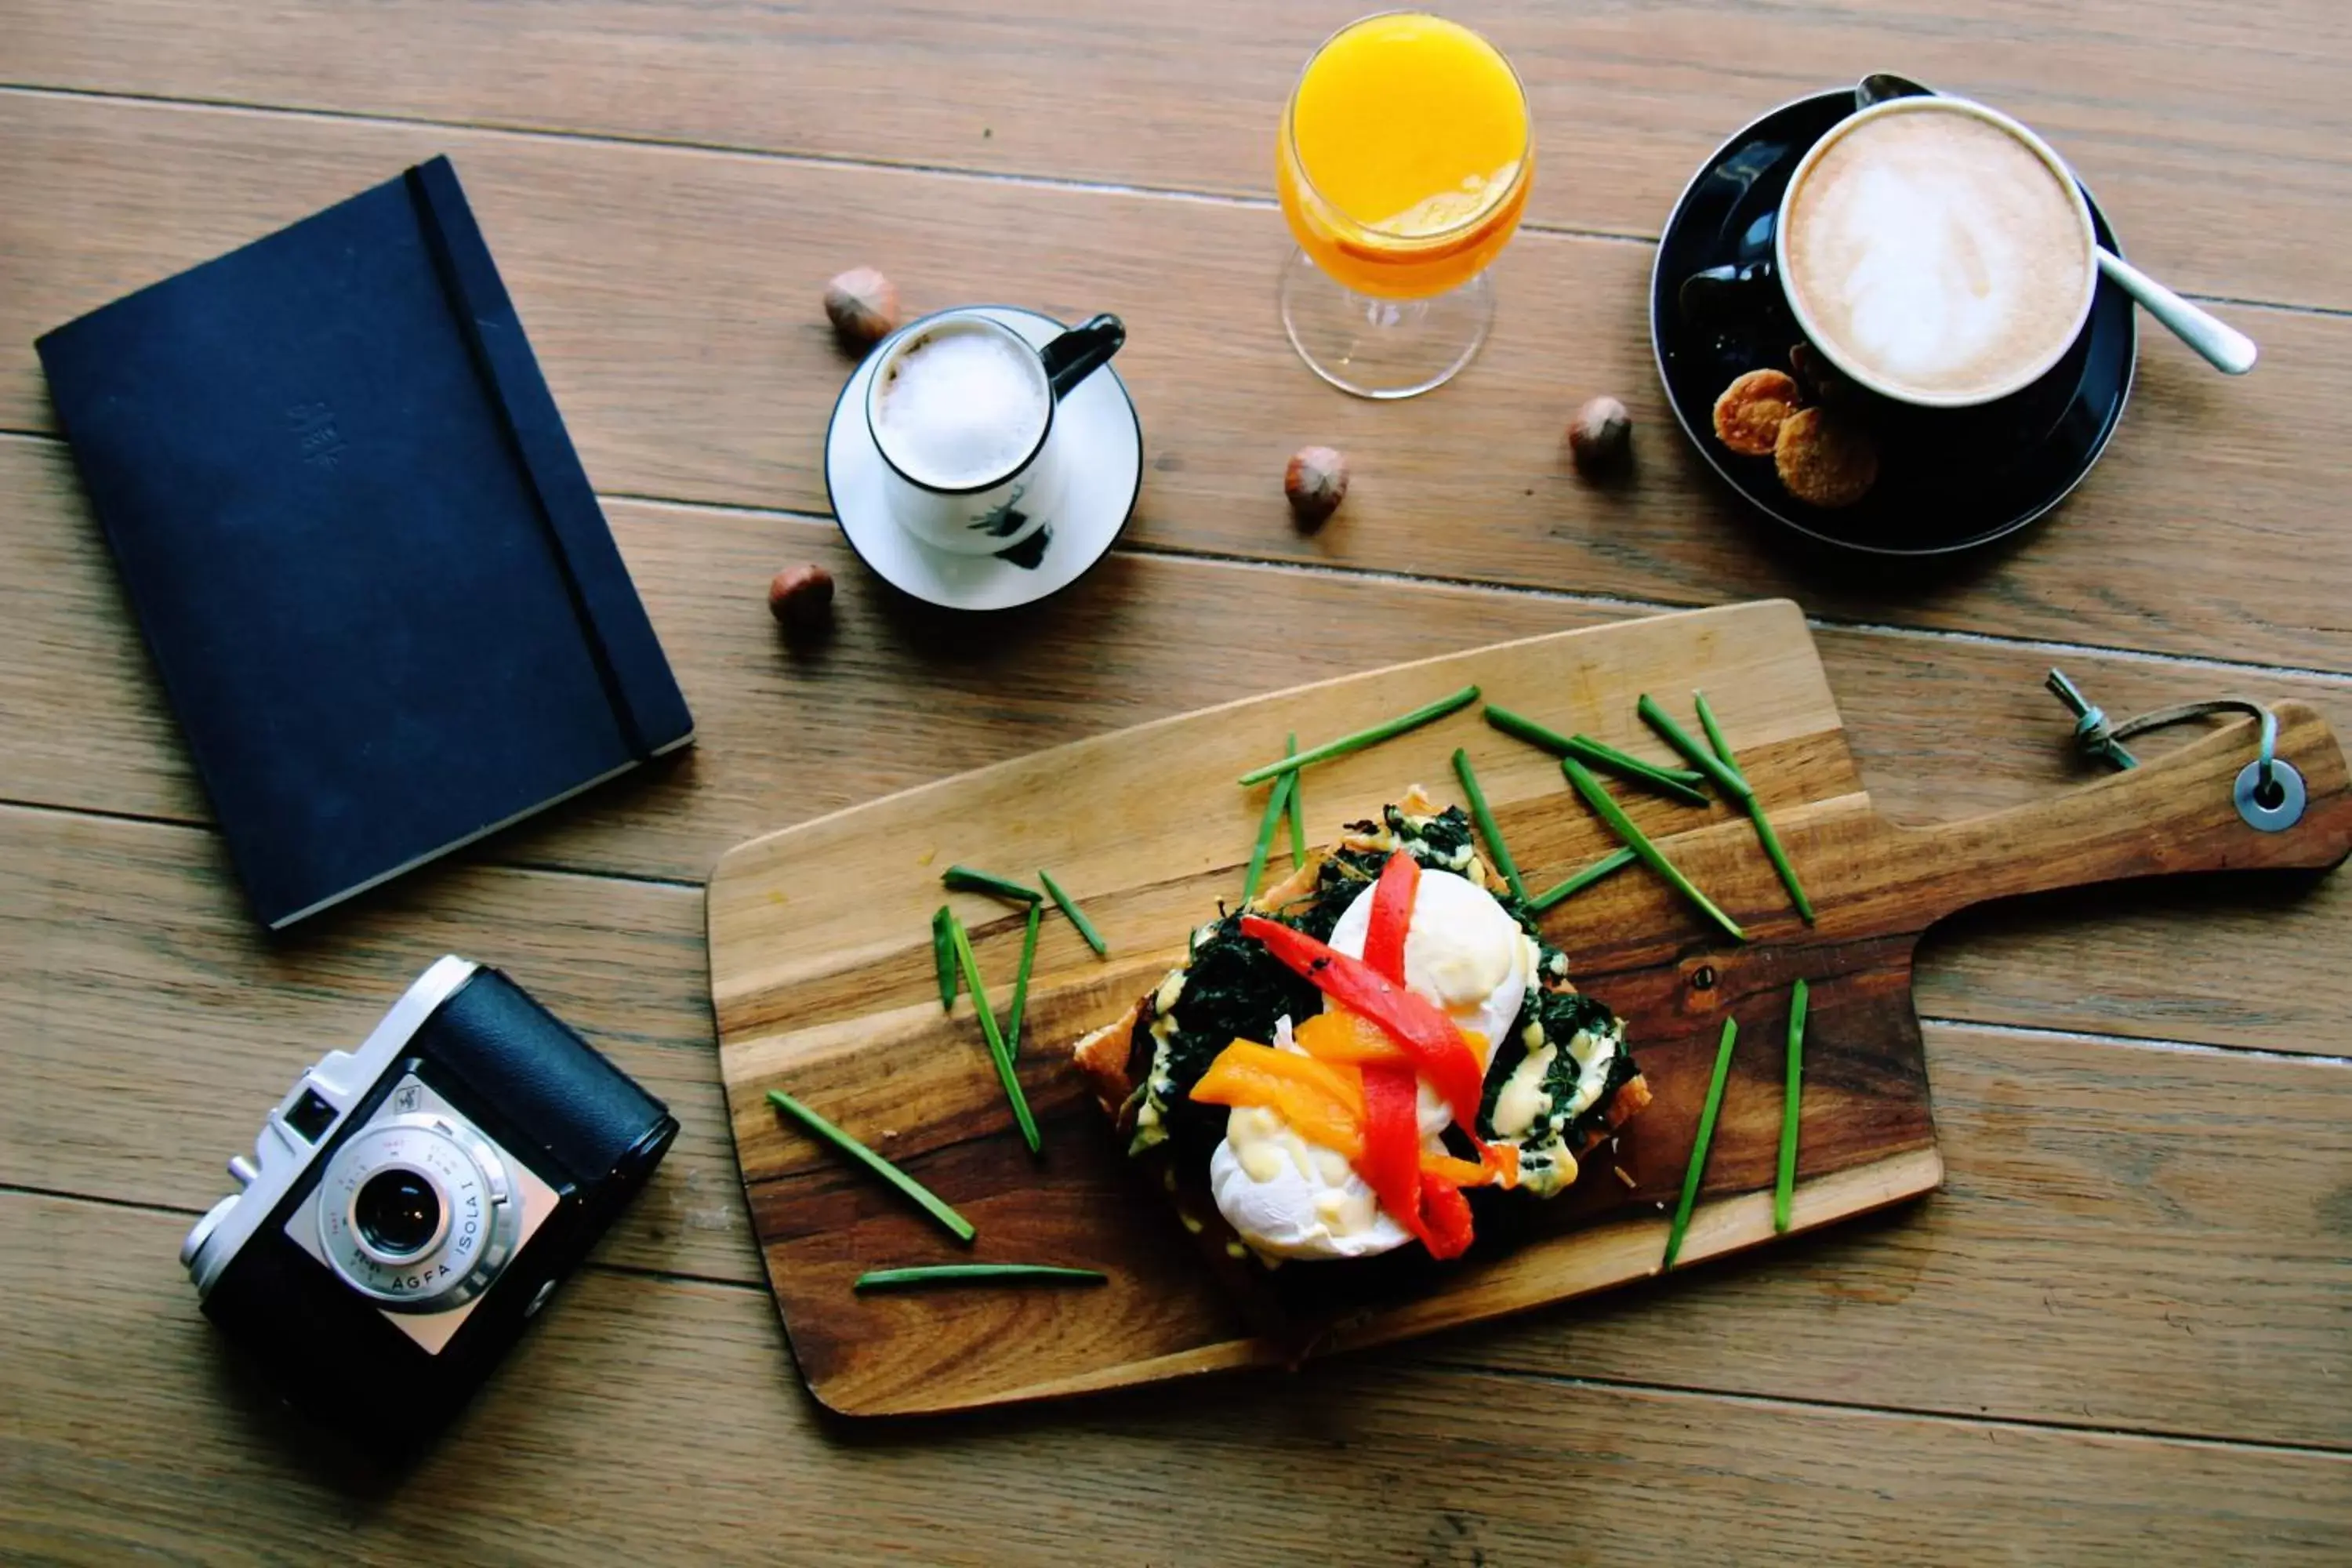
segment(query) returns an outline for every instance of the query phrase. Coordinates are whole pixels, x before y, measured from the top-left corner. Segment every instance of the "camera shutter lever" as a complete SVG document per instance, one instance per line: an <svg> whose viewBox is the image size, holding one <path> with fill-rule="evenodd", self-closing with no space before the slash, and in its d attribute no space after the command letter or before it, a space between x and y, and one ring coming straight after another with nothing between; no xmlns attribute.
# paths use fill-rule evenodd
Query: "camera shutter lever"
<svg viewBox="0 0 2352 1568"><path fill-rule="evenodd" d="M231 1157L226 1163L226 1169L241 1187L249 1186L257 1178L259 1172L250 1158L240 1153Z"/></svg>

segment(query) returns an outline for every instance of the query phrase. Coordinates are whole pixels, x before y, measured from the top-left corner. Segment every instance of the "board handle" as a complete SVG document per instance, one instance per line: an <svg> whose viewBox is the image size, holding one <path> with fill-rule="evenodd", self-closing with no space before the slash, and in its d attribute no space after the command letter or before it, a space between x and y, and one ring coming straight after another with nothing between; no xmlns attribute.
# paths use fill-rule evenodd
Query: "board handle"
<svg viewBox="0 0 2352 1568"><path fill-rule="evenodd" d="M2301 777L2306 800L2300 819L2278 831L2262 831L2242 817L2235 795L2239 775L2257 756L2259 725L2252 719L2242 720L2139 766L2036 803L1979 817L1912 831L1914 855L1925 857L1924 901L1932 920L1987 900L2117 879L2198 871L2328 868L2352 855L2352 796L2343 749L2325 721L2306 704L2288 700L2273 708L2278 725L2276 756Z"/></svg>

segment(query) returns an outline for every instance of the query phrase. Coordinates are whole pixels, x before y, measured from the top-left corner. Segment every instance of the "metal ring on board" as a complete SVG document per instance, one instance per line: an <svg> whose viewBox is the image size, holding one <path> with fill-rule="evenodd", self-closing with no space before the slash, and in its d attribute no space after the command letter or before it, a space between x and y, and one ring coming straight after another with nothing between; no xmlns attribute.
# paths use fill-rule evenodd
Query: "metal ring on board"
<svg viewBox="0 0 2352 1568"><path fill-rule="evenodd" d="M2306 803L2306 788L2299 773L2289 762L2266 758L2249 763L2236 777L2232 795L2242 820L2258 831L2272 833L2285 831L2301 820ZM2261 796L2268 792L2275 798L2266 805ZM2271 778L2263 777L2267 768Z"/></svg>

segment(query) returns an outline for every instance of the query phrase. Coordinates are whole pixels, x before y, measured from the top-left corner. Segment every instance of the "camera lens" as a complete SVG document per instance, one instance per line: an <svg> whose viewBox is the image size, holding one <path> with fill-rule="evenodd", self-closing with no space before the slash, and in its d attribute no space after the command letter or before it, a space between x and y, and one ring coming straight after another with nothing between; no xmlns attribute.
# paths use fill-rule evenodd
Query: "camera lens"
<svg viewBox="0 0 2352 1568"><path fill-rule="evenodd" d="M352 1203L352 1220L367 1243L388 1257L405 1257L422 1250L433 1240L440 1226L441 1201L432 1184L418 1172L396 1168L381 1171L366 1179Z"/></svg>

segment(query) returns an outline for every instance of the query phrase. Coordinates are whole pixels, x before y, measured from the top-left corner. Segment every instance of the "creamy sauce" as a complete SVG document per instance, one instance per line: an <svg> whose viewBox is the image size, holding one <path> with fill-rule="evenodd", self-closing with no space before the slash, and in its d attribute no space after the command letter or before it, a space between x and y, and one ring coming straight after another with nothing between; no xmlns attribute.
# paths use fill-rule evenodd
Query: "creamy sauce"
<svg viewBox="0 0 2352 1568"><path fill-rule="evenodd" d="M1270 1257L1339 1258L1369 1256L1392 1249L1407 1241L1407 1234L1380 1209L1376 1196L1339 1152L1303 1139L1278 1113L1262 1107L1242 1107L1230 1111L1225 1138L1213 1152L1210 1172L1212 1192L1221 1214L1253 1247Z"/></svg>
<svg viewBox="0 0 2352 1568"><path fill-rule="evenodd" d="M1498 1137L1515 1141L1525 1136L1538 1118L1550 1110L1551 1100L1543 1084L1556 1057L1556 1047L1547 1044L1529 1052L1511 1073L1497 1095L1492 1117L1493 1129Z"/></svg>

